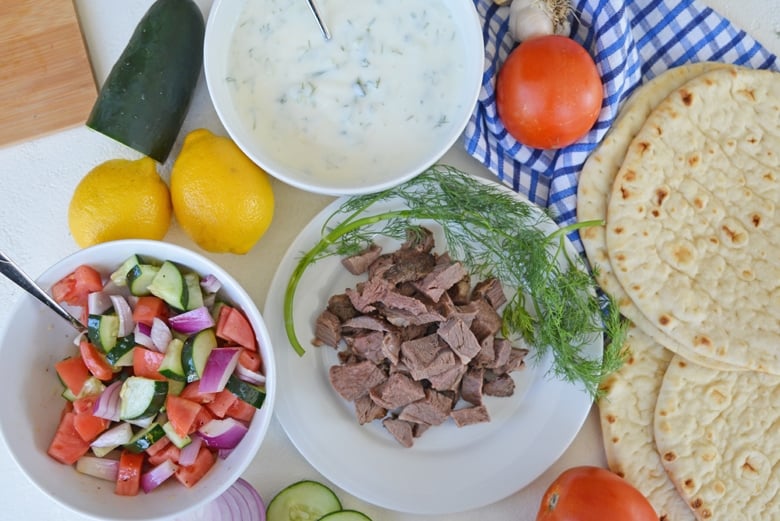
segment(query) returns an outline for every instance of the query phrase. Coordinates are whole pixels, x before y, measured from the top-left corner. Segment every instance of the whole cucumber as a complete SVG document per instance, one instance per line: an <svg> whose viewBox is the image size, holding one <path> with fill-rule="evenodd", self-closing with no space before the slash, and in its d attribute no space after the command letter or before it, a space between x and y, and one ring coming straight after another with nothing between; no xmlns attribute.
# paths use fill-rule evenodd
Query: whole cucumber
<svg viewBox="0 0 780 521"><path fill-rule="evenodd" d="M202 13L193 0L156 0L137 25L128 43L106 79L87 122L87 126L120 142L162 163L166 160L174 144L186 115L202 66L205 25Z"/></svg>

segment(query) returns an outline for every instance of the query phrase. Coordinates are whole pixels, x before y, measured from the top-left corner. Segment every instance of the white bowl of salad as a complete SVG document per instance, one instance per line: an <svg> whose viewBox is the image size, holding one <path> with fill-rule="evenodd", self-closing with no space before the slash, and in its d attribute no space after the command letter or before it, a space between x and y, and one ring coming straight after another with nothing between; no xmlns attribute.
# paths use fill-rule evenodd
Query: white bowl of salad
<svg viewBox="0 0 780 521"><path fill-rule="evenodd" d="M325 40L306 2L290 2L286 0L215 0L211 9L205 35L204 70L210 95L220 119L233 140L254 161L277 179L304 190L332 195L371 193L394 186L415 176L433 164L457 141L473 112L481 86L484 64L483 30L472 0L395 0L389 3L378 0L330 0L319 4L320 15L330 34Z"/></svg>
<svg viewBox="0 0 780 521"><path fill-rule="evenodd" d="M262 317L252 299L230 275L209 259L179 246L156 241L128 240L101 244L72 254L46 271L37 281L87 326L81 333L29 295L20 296L0 334L1 377L6 393L0 404L0 431L18 466L41 491L67 508L91 519L152 520L176 518L215 499L238 479L256 455L270 423L275 395L275 364L269 336Z"/></svg>

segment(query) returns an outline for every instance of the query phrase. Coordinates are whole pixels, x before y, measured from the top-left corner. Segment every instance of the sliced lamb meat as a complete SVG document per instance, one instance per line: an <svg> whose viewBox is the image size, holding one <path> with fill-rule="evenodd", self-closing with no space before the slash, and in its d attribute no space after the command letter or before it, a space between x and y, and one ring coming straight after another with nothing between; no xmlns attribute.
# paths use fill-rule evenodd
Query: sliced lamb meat
<svg viewBox="0 0 780 521"><path fill-rule="evenodd" d="M372 244L357 254L342 259L341 262L344 267L353 275L359 275L367 272L369 267L381 254L382 248L376 244Z"/></svg>
<svg viewBox="0 0 780 521"><path fill-rule="evenodd" d="M514 394L515 386L514 380L512 378L509 374L503 374L497 375L489 370L485 372L485 376L483 384L483 393L489 396L506 397Z"/></svg>
<svg viewBox="0 0 780 521"><path fill-rule="evenodd" d="M338 316L326 309L319 316L315 324L315 345L320 345L324 344L336 348L341 340L341 325Z"/></svg>
<svg viewBox="0 0 780 521"><path fill-rule="evenodd" d="M389 331L384 334L382 341L381 350L385 357L391 364L395 365L399 363L400 357L401 338L399 333L395 331Z"/></svg>
<svg viewBox="0 0 780 521"><path fill-rule="evenodd" d="M329 376L331 384L336 391L346 400L352 401L368 393L371 388L382 383L387 379L387 375L374 363L366 360L366 361L331 366L329 369Z"/></svg>
<svg viewBox="0 0 780 521"><path fill-rule="evenodd" d="M455 283L447 292L453 303L459 306L467 304L471 299L471 278L468 274Z"/></svg>
<svg viewBox="0 0 780 521"><path fill-rule="evenodd" d="M383 272L382 277L394 285L400 284L404 282L416 281L424 277L434 269L435 263L435 258L431 253L417 251L413 249L402 249L396 251L393 255L393 264Z"/></svg>
<svg viewBox="0 0 780 521"><path fill-rule="evenodd" d="M386 409L378 405L372 400L368 394L365 394L354 401L356 416L359 423L361 425L383 418L387 413Z"/></svg>
<svg viewBox="0 0 780 521"><path fill-rule="evenodd" d="M401 245L401 249L408 249L426 253L431 252L435 244L434 237L432 231L424 227L417 227L415 228L408 228L406 236L406 241Z"/></svg>
<svg viewBox="0 0 780 521"><path fill-rule="evenodd" d="M406 310L387 308L382 308L381 312L383 313L388 322L397 327L404 328L412 326L426 325L442 321L445 318L437 312L433 311L427 311L423 313L416 314Z"/></svg>
<svg viewBox="0 0 780 521"><path fill-rule="evenodd" d="M388 417L382 421L382 425L386 428L401 445L407 448L411 447L413 444L413 423L396 418Z"/></svg>
<svg viewBox="0 0 780 521"><path fill-rule="evenodd" d="M454 421L457 427L463 427L469 425L486 422L490 422L490 417L487 409L485 405L484 405L454 409L450 414Z"/></svg>
<svg viewBox="0 0 780 521"><path fill-rule="evenodd" d="M404 295L394 290L388 290L377 302L382 305L382 309L388 309L404 311L417 315L423 314L428 312L427 306L419 299L409 296Z"/></svg>
<svg viewBox="0 0 780 521"><path fill-rule="evenodd" d="M489 336L497 334L501 330L502 322L502 318L490 304L484 299L474 299L462 308L464 311L473 312L475 313L474 319L471 324L471 329L479 341Z"/></svg>
<svg viewBox="0 0 780 521"><path fill-rule="evenodd" d="M404 373L397 372L390 375L385 382L376 386L371 389L369 394L372 400L378 405L387 409L392 410L402 407L425 397L425 392L421 383L414 380Z"/></svg>
<svg viewBox="0 0 780 521"><path fill-rule="evenodd" d="M403 342L401 346L401 362L405 364L414 379L421 380L440 374L461 364L454 352L443 343L435 333L424 337Z"/></svg>
<svg viewBox="0 0 780 521"><path fill-rule="evenodd" d="M331 296L328 301L327 308L330 312L337 316L341 322L343 322L360 314L353 306L349 297L344 293Z"/></svg>
<svg viewBox="0 0 780 521"><path fill-rule="evenodd" d="M466 323L459 316L454 316L441 323L437 331L438 335L442 338L457 355L463 364L466 364L480 352L481 348L480 344L474 334Z"/></svg>
<svg viewBox="0 0 780 521"><path fill-rule="evenodd" d="M492 277L477 283L472 291L472 298L484 298L494 309L498 309L507 302L507 299L503 289L503 286L497 278Z"/></svg>
<svg viewBox="0 0 780 521"><path fill-rule="evenodd" d="M418 438L431 427L430 425L421 423L413 423L412 429L413 435L414 438Z"/></svg>
<svg viewBox="0 0 780 521"><path fill-rule="evenodd" d="M431 389L426 389L424 398L409 404L402 409L398 416L399 419L419 423L430 425L440 425L448 418L453 405L452 399L445 394Z"/></svg>
<svg viewBox="0 0 780 521"><path fill-rule="evenodd" d="M454 363L449 365L449 368L438 374L430 375L426 378L429 382L432 388L441 391L454 391L459 392L462 380L462 379L468 368L468 366L460 363Z"/></svg>
<svg viewBox="0 0 780 521"><path fill-rule="evenodd" d="M381 331L364 331L353 336L345 337L345 341L354 354L363 359L368 360L376 364L383 362L385 358L382 348L382 344L384 335Z"/></svg>
<svg viewBox="0 0 780 521"><path fill-rule="evenodd" d="M352 330L357 330L361 329L375 331L389 331L391 326L384 319L371 315L359 315L343 322L341 326L343 331Z"/></svg>
<svg viewBox="0 0 780 521"><path fill-rule="evenodd" d="M521 369L525 364L524 359L528 353L528 349L520 348L510 348L508 358L505 364L498 366L493 370L497 373L502 373L506 374Z"/></svg>
<svg viewBox="0 0 780 521"><path fill-rule="evenodd" d="M493 367L495 364L496 353L495 352L495 338L492 334L480 340L480 351L472 360L471 365L475 367Z"/></svg>
<svg viewBox="0 0 780 521"><path fill-rule="evenodd" d="M507 339L501 338L494 338L493 343L494 359L492 363L485 367L496 369L508 363L512 349L512 345ZM506 370L496 372L510 372Z"/></svg>
<svg viewBox="0 0 780 521"><path fill-rule="evenodd" d="M362 313L371 313L377 309L373 304L383 299L390 289L390 285L383 278L373 278L359 285L355 289L349 288L345 291L355 309Z"/></svg>
<svg viewBox="0 0 780 521"><path fill-rule="evenodd" d="M470 367L462 377L460 390L462 399L474 405L482 405L484 374L484 369L475 367Z"/></svg>
<svg viewBox="0 0 780 521"><path fill-rule="evenodd" d="M433 271L432 271L421 280L416 283L418 290L433 301L438 302L442 294L464 277L467 273L461 262L455 262L450 264L437 264Z"/></svg>
<svg viewBox="0 0 780 521"><path fill-rule="evenodd" d="M383 277L385 272L394 265L394 257L392 253L387 253L379 256L368 268L368 279L372 278Z"/></svg>

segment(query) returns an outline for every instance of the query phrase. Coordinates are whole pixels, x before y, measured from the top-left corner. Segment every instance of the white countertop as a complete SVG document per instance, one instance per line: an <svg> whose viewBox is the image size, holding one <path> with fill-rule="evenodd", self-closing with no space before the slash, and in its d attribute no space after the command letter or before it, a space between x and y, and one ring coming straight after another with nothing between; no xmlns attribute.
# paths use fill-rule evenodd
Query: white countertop
<svg viewBox="0 0 780 521"><path fill-rule="evenodd" d="M100 162L117 157L138 158L136 153L85 127L80 127L28 142L0 149L0 247L35 278L57 260L79 249L68 232L67 208L74 188L83 175ZM233 274L262 308L274 268L297 232L332 198L311 194L274 182L277 209L271 229L247 256L207 255ZM580 464L605 465L597 415L592 412L575 441L555 465L528 487L499 502L475 511L445 516L415 516L379 509L336 489L346 506L361 510L376 520L464 521L482 518L496 521L533 520L544 489L563 469ZM100 0L75 0L96 78L101 85L151 0L125 0L119 3ZM305 461L288 440L275 418L265 442L245 476L267 500L285 485L304 478L328 481ZM0 442L0 520L79 520L84 519L64 509L36 489L17 468L4 443ZM707 4L753 36L775 54L780 54L780 4L774 0L705 0ZM209 100L205 82L202 76L181 135L194 128L207 127L218 133L224 131ZM442 160L471 172L489 174L463 151L459 142ZM0 324L5 322L10 307L21 291L4 279L0 279ZM174 224L165 240L198 249ZM208 13L212 0L197 0L204 13ZM168 173L170 163L164 166L164 176Z"/></svg>

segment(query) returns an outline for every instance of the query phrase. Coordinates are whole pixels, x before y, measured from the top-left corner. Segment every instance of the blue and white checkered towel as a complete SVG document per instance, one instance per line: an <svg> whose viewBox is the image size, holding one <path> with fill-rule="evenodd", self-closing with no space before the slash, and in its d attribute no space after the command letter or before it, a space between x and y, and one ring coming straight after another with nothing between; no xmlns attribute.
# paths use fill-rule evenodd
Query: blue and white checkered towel
<svg viewBox="0 0 780 521"><path fill-rule="evenodd" d="M759 68L778 69L778 60L751 37L709 8L694 0L573 0L576 16L572 17L571 37L583 45L593 56L605 87L605 99L597 123L582 140L563 149L543 151L521 145L506 132L497 115L494 91L496 74L515 44L508 32L509 6L498 6L491 0L473 0L483 23L486 58L482 86L476 109L464 133L466 150L491 170L503 182L541 206L548 207L560 226L576 222L576 196L579 173L588 155L603 138L616 116L619 106L641 82L651 79L668 68L692 62L717 61ZM582 247L577 233L570 236L581 253Z"/></svg>

